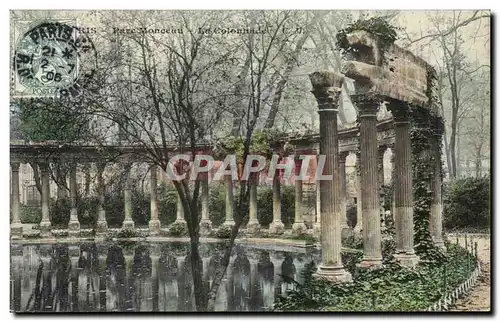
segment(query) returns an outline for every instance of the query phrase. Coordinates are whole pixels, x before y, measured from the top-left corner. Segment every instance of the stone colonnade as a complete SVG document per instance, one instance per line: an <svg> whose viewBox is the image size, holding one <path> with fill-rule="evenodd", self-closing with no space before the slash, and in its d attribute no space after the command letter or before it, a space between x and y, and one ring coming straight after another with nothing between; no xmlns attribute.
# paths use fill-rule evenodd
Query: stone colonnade
<svg viewBox="0 0 500 322"><path fill-rule="evenodd" d="M396 257L403 265L414 266L419 261L414 251L412 169L410 130L410 117L405 102L388 99L376 93L350 95L351 99L358 108L360 161L359 166L359 190L357 206L362 225L364 256L360 266L369 268L382 266L381 231L380 202L379 198L380 188L384 181L383 165L379 166L388 147L379 146L377 139L377 113L381 103L389 101L388 107L393 113L393 123L395 138L394 151L394 215L396 230ZM318 268L317 276L330 280L339 281L350 280L350 275L344 271L340 256L341 238L339 232L341 226L340 217L344 210L344 190L342 183L344 175L343 162L344 154L339 153L338 142L337 116L340 92L343 84L343 75L329 72L315 72L310 75L314 95L317 101L320 118L320 134L321 140L320 153L326 155L327 161L324 174L334 174L333 181L322 181L320 186L322 263ZM441 184L439 139L436 135L432 147L434 175L430 183L433 189L433 198L430 225L431 234L436 245L441 246L442 242L441 236L442 228ZM340 177L339 181L334 179Z"/></svg>

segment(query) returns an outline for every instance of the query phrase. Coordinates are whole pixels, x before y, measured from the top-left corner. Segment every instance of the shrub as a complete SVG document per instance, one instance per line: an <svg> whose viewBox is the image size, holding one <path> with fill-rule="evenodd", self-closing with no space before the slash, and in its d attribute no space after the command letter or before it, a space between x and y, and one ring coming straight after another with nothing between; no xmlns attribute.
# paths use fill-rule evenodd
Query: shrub
<svg viewBox="0 0 500 322"><path fill-rule="evenodd" d="M98 217L98 213L97 213L99 201L97 196L91 196L93 197L88 197L80 199L78 203L78 219L80 223L82 228L85 227L94 227L97 221Z"/></svg>
<svg viewBox="0 0 500 322"><path fill-rule="evenodd" d="M24 205L20 205L20 217L21 223L26 224L37 224L41 221L42 217L42 214L41 207L36 207Z"/></svg>
<svg viewBox="0 0 500 322"><path fill-rule="evenodd" d="M173 222L169 227L169 232L170 236L180 237L181 236L186 236L187 234L187 228L186 224L181 223L177 222Z"/></svg>
<svg viewBox="0 0 500 322"><path fill-rule="evenodd" d="M273 192L271 187L261 188L258 192L258 219L260 224L265 227L271 223L273 219ZM282 185L281 188L282 197L281 198L281 219L287 229L290 229L292 225L294 220L295 202L295 191L293 186L288 186Z"/></svg>
<svg viewBox="0 0 500 322"><path fill-rule="evenodd" d="M356 228L357 220L357 206L355 205L348 205L346 211L347 223L350 228L354 229L355 226Z"/></svg>
<svg viewBox="0 0 500 322"><path fill-rule="evenodd" d="M131 238L139 236L135 230L136 229L122 229L117 233L116 237L119 238Z"/></svg>
<svg viewBox="0 0 500 322"><path fill-rule="evenodd" d="M449 192L444 199L444 226L449 229L470 227L481 228L490 227L490 177L475 178L471 178L458 179L452 183L449 188Z"/></svg>
<svg viewBox="0 0 500 322"><path fill-rule="evenodd" d="M353 233L351 234L342 240L342 246L347 248L358 249L362 249L363 247L363 236L359 234Z"/></svg>
<svg viewBox="0 0 500 322"><path fill-rule="evenodd" d="M177 206L177 192L174 187L169 186L165 184L163 184L157 189L158 203L159 219L162 225L166 226L172 223L176 220Z"/></svg>
<svg viewBox="0 0 500 322"><path fill-rule="evenodd" d="M65 198L63 199L53 200L50 205L49 211L50 219L51 223L53 227L62 227L66 228L70 220L71 202L69 198Z"/></svg>
<svg viewBox="0 0 500 322"><path fill-rule="evenodd" d="M216 230L215 235L216 238L225 239L226 239L230 238L232 229L231 226L226 225L222 225Z"/></svg>

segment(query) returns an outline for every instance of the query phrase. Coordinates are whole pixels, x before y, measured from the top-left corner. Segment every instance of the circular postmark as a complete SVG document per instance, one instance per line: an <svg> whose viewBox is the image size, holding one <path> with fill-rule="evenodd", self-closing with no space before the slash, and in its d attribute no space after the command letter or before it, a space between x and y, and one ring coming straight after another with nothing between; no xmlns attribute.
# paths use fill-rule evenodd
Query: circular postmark
<svg viewBox="0 0 500 322"><path fill-rule="evenodd" d="M44 22L27 31L21 38L16 47L14 58L14 69L17 87L22 89L23 94L33 96L48 96L61 98L79 96L90 83L96 71L97 59L96 51L93 43L86 33L76 27L57 22Z"/></svg>

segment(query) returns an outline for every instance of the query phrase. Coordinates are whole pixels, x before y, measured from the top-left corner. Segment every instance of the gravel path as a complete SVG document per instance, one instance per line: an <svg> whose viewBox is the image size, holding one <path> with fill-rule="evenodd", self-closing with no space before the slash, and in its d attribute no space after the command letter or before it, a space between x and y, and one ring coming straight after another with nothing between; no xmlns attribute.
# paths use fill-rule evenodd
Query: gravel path
<svg viewBox="0 0 500 322"><path fill-rule="evenodd" d="M479 258L481 265L481 273L475 286L473 286L468 296L457 301L451 311L491 311L491 293L490 270L490 237L476 238L473 240L478 243L478 248ZM462 245L464 245L464 238L460 238L459 240ZM449 241L454 241L456 237L452 237Z"/></svg>

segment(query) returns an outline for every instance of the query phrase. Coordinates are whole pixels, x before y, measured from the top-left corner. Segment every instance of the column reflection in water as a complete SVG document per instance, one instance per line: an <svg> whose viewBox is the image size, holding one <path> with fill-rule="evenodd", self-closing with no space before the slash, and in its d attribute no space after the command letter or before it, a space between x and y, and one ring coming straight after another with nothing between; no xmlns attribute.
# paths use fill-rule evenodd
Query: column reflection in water
<svg viewBox="0 0 500 322"><path fill-rule="evenodd" d="M56 245L54 255L55 277L55 286L53 290L51 297L53 301L53 311L62 312L67 312L69 307L69 295L70 261L68 247L67 245Z"/></svg>
<svg viewBox="0 0 500 322"><path fill-rule="evenodd" d="M260 252L256 251L247 251L247 256L250 266L250 288L249 311L261 311L264 305L263 303L262 290L261 275L259 271Z"/></svg>
<svg viewBox="0 0 500 322"><path fill-rule="evenodd" d="M177 276L179 272L178 263L176 258L167 252L162 252L160 260L161 264L159 270L160 281L159 292L160 301L159 308L160 311L165 311L170 312L177 311L178 303L178 287Z"/></svg>
<svg viewBox="0 0 500 322"><path fill-rule="evenodd" d="M243 250L238 250L238 252L234 264L233 277L232 275L233 285L233 295L231 300L230 298L231 307L231 311L248 311L249 307L250 287L250 264Z"/></svg>
<svg viewBox="0 0 500 322"><path fill-rule="evenodd" d="M135 311L135 286L133 272L134 254L134 250L128 249L123 249L124 256L125 262L125 270L126 290L125 311Z"/></svg>
<svg viewBox="0 0 500 322"><path fill-rule="evenodd" d="M261 277L261 285L263 301L263 307L266 311L272 307L274 300L274 268L273 264L270 260L270 255L268 251L262 251L261 260L259 264L259 272Z"/></svg>
<svg viewBox="0 0 500 322"><path fill-rule="evenodd" d="M159 277L158 272L159 268L160 250L159 245L153 244L150 247L149 255L151 260L151 288L152 286L151 295L151 311L155 312L159 312Z"/></svg>
<svg viewBox="0 0 500 322"><path fill-rule="evenodd" d="M295 275L295 268L292 255L289 253L285 253L284 262L283 260L282 266L282 270L281 274L287 277L285 280L281 279L282 280L280 290L281 290L281 294L285 295L287 290L292 289L293 289L294 285L291 281L291 279L293 279Z"/></svg>
<svg viewBox="0 0 500 322"><path fill-rule="evenodd" d="M17 311L96 312L125 312L129 311L146 312L151 311L156 312L195 311L195 303L190 260L187 250L182 248L172 252L171 245L142 245L131 247L85 244L79 245L27 245L19 249L18 253L12 250L11 269L11 307ZM231 257L215 299L215 311L262 311L271 308L277 296L285 294L294 285L282 279L281 275L302 282L301 273L307 263L314 259L317 261L319 253L309 254L301 254L243 248L237 246L235 252ZM203 253L203 280L211 286L223 255L223 251L217 252L211 250ZM35 298L35 293L41 295Z"/></svg>
<svg viewBox="0 0 500 322"><path fill-rule="evenodd" d="M99 283L99 309L102 313L107 311L107 289L109 270L108 271L107 259L108 251L107 247L100 247L98 250L98 264L97 269L98 267Z"/></svg>
<svg viewBox="0 0 500 322"><path fill-rule="evenodd" d="M134 280L133 282L135 293L135 310L138 312L146 312L152 310L152 304L151 300L152 296L151 273L151 260L149 254L149 249L145 245L140 245L135 248L134 262L133 265L133 276Z"/></svg>
<svg viewBox="0 0 500 322"><path fill-rule="evenodd" d="M22 294L22 279L23 251L22 247L17 247L15 248L11 248L11 266L10 264L11 286L10 292L11 300L11 309L15 312L21 312Z"/></svg>
<svg viewBox="0 0 500 322"><path fill-rule="evenodd" d="M109 279L107 293L107 310L112 312L117 311L126 311L128 294L127 287L127 274L124 255L122 249L116 246L110 248L108 251L107 263L109 272Z"/></svg>

